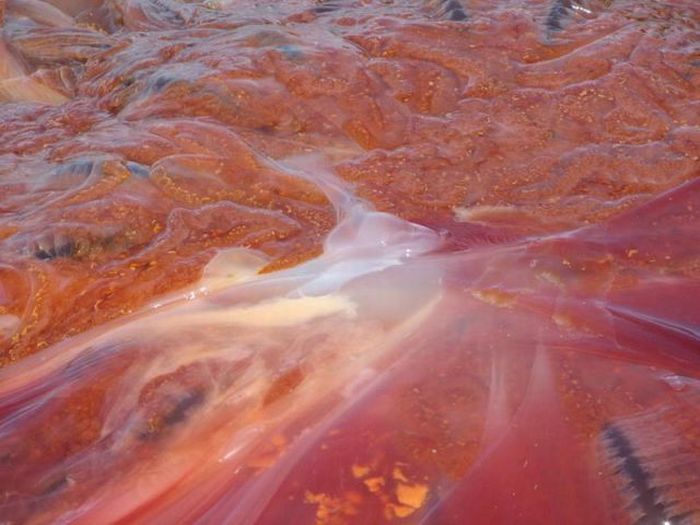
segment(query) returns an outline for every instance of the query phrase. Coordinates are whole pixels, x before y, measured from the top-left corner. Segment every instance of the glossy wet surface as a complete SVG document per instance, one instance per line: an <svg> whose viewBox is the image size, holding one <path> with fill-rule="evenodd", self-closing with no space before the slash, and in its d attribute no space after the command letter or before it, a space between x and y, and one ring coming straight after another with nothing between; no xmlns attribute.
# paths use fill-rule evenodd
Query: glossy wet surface
<svg viewBox="0 0 700 525"><path fill-rule="evenodd" d="M699 11L694 2L505 2L374 1L276 2L130 0L125 2L12 0L4 1L0 69L0 429L0 521L11 523L582 523L678 524L700 522L700 170Z"/></svg>

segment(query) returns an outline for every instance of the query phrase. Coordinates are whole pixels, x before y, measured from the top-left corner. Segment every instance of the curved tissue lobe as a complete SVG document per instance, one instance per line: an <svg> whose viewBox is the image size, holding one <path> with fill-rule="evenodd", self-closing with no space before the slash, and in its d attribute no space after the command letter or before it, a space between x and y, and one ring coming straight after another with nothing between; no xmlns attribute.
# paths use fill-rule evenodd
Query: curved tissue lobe
<svg viewBox="0 0 700 525"><path fill-rule="evenodd" d="M700 85L698 46L700 10L694 1L352 1L0 0L0 524L381 524L586 524L675 525L700 523Z"/></svg>

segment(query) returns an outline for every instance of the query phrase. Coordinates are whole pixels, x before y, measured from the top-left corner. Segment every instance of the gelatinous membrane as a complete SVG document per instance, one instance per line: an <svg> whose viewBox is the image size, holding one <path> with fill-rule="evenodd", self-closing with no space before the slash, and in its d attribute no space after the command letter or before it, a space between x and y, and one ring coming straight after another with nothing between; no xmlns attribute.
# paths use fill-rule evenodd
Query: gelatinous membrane
<svg viewBox="0 0 700 525"><path fill-rule="evenodd" d="M700 222L697 31L698 7L694 2L283 1L279 2L138 0L6 1L0 21L0 523L460 524L469 523L691 524L700 522Z"/></svg>

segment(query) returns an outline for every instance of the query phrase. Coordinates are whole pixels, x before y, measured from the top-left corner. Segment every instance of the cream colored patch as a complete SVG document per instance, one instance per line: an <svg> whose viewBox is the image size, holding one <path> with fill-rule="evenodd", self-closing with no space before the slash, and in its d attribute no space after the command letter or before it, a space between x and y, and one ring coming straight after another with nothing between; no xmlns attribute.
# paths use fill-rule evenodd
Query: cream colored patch
<svg viewBox="0 0 700 525"><path fill-rule="evenodd" d="M235 248L219 252L206 266L201 281L202 286L211 291L221 289L226 287L255 277L258 273L269 261L269 259L252 251L240 248Z"/></svg>
<svg viewBox="0 0 700 525"><path fill-rule="evenodd" d="M233 325L242 325L255 328L271 327L288 327L302 324L323 317L334 315L344 315L353 319L356 315L357 305L347 297L337 294L330 294L322 296L297 298L275 298L252 305L213 311L201 311L164 318L162 323L170 329L173 325L190 327L206 325L211 327ZM153 322L149 321L150 329L154 328Z"/></svg>
<svg viewBox="0 0 700 525"><path fill-rule="evenodd" d="M354 317L356 313L356 305L351 300L344 296L332 294L318 297L305 297L297 299L279 298L246 307L238 308L229 312L228 316L230 321L235 324L242 324L255 327L283 327L301 324L317 318L338 314Z"/></svg>
<svg viewBox="0 0 700 525"><path fill-rule="evenodd" d="M485 205L481 206L461 207L452 208L456 222L476 222L515 214L518 210L509 206L496 206Z"/></svg>

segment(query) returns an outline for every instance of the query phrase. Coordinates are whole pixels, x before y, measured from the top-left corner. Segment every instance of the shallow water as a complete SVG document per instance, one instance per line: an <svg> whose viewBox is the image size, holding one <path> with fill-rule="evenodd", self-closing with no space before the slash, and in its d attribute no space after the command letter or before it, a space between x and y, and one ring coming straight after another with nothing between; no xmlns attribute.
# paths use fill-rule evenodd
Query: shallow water
<svg viewBox="0 0 700 525"><path fill-rule="evenodd" d="M0 523L266 523L367 524L371 523L700 524L700 156L698 43L700 10L694 2L285 1L275 2L140 0L1 1L0 94Z"/></svg>

